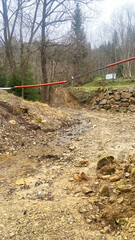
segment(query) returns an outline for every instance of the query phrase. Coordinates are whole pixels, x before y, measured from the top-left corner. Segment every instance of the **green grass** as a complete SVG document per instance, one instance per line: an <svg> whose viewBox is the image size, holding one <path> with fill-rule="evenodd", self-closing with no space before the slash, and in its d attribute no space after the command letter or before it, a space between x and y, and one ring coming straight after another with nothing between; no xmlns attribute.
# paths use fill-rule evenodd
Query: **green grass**
<svg viewBox="0 0 135 240"><path fill-rule="evenodd" d="M126 84L115 84L111 85L113 84L109 85L110 84L102 86L101 85L97 86L93 86L90 84L89 84L79 87L81 89L86 89L97 90L99 88L105 88L103 89L110 88L110 89L113 88L123 87L130 86L135 86L135 82L134 84L132 83L128 84L130 83Z"/></svg>
<svg viewBox="0 0 135 240"><path fill-rule="evenodd" d="M109 88L120 87L131 86L135 86L135 80L133 79L127 79L119 78L115 80L107 80L101 77L97 77L90 82L80 87L82 88L91 89L91 90L95 90L99 88L106 88L104 89Z"/></svg>
<svg viewBox="0 0 135 240"><path fill-rule="evenodd" d="M89 84L85 85L82 86L77 88L83 89L87 89L96 90L100 87L96 86L93 86Z"/></svg>
<svg viewBox="0 0 135 240"><path fill-rule="evenodd" d="M84 85L77 87L69 87L69 92L77 99L79 103L83 104L85 103L89 103L94 96L98 96L99 92L103 91L102 90L116 88L130 86L135 86L135 80L131 79L127 79L119 78L115 80L108 80L104 79L101 77L96 77L96 78Z"/></svg>

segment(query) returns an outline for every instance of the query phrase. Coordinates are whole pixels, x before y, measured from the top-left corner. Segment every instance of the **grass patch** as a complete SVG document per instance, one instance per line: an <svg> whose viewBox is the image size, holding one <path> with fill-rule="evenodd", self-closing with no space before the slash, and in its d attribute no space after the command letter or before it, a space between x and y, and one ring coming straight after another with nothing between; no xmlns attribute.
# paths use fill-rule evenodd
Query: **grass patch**
<svg viewBox="0 0 135 240"><path fill-rule="evenodd" d="M103 92L104 90L109 89L123 87L131 86L135 86L135 80L131 79L126 79L120 78L113 80L107 80L101 77L96 77L96 78L84 85L77 87L69 87L69 91L73 96L74 98L78 100L78 102L82 104L86 103L90 103L93 97L98 96L101 91Z"/></svg>
<svg viewBox="0 0 135 240"><path fill-rule="evenodd" d="M133 79L128 79L118 78L114 80L107 80L101 77L96 77L96 78L86 84L80 87L82 88L91 89L91 90L95 90L99 88L101 88L101 87L106 89L107 88L121 87L130 86L135 86L135 80Z"/></svg>
<svg viewBox="0 0 135 240"><path fill-rule="evenodd" d="M83 86L81 87L69 87L69 91L74 98L77 99L80 104L89 103L90 103L90 102L94 96L98 95L101 90L99 87L86 88Z"/></svg>

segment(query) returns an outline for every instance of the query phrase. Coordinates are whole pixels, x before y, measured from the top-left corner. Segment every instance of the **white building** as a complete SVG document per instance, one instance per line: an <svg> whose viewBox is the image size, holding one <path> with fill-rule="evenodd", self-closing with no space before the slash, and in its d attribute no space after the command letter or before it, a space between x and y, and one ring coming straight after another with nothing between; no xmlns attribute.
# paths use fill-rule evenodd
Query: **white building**
<svg viewBox="0 0 135 240"><path fill-rule="evenodd" d="M116 79L116 73L110 73L112 74L107 74L106 77L106 79L110 80L114 79L112 80Z"/></svg>

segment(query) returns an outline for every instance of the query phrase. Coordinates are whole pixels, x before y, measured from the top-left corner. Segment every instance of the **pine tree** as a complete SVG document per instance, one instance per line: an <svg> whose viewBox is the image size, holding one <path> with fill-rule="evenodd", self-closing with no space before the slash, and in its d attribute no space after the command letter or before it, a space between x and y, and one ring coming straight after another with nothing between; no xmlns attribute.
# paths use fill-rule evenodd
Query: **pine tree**
<svg viewBox="0 0 135 240"><path fill-rule="evenodd" d="M86 42L86 38L84 32L83 26L83 22L82 13L79 4L77 4L74 13L72 23L71 29L72 27L72 40L73 48L72 61L74 65L74 75L76 75L80 73L82 71L83 61L86 57L88 53L87 51Z"/></svg>
<svg viewBox="0 0 135 240"><path fill-rule="evenodd" d="M82 15L81 10L79 6L79 4L77 4L76 7L73 18L72 24L72 28L74 32L75 37L79 40L82 40L82 38L84 34L83 35L83 31L82 22L83 24L82 19Z"/></svg>

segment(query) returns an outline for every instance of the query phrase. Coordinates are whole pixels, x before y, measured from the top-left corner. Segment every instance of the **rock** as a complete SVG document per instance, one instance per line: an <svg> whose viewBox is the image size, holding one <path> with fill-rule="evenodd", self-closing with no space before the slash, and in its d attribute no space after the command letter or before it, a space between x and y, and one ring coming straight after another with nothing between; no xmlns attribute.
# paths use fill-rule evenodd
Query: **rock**
<svg viewBox="0 0 135 240"><path fill-rule="evenodd" d="M86 222L89 224L93 222L92 221L89 217L87 220L86 218Z"/></svg>
<svg viewBox="0 0 135 240"><path fill-rule="evenodd" d="M115 165L110 164L110 165L103 166L100 170L100 173L106 175L110 175L114 173L115 171Z"/></svg>
<svg viewBox="0 0 135 240"><path fill-rule="evenodd" d="M129 192L131 191L132 187L132 185L121 185L117 187L117 191L118 189L119 191L124 193Z"/></svg>
<svg viewBox="0 0 135 240"><path fill-rule="evenodd" d="M42 183L43 185L43 182L39 180L35 182L35 187L40 186Z"/></svg>
<svg viewBox="0 0 135 240"><path fill-rule="evenodd" d="M111 155L107 156L104 156L99 159L97 165L97 169L101 169L103 166L113 164L114 162L114 157Z"/></svg>
<svg viewBox="0 0 135 240"><path fill-rule="evenodd" d="M111 105L115 104L115 99L113 98L112 99L111 98L109 102Z"/></svg>
<svg viewBox="0 0 135 240"><path fill-rule="evenodd" d="M16 233L12 232L9 234L10 238L12 238L16 235L14 234Z"/></svg>
<svg viewBox="0 0 135 240"><path fill-rule="evenodd" d="M68 179L69 182L73 182L74 180L72 177Z"/></svg>
<svg viewBox="0 0 135 240"><path fill-rule="evenodd" d="M18 123L14 120L10 120L9 123L13 125L16 125Z"/></svg>
<svg viewBox="0 0 135 240"><path fill-rule="evenodd" d="M135 177L135 168L133 168L131 172L131 175L134 179Z"/></svg>
<svg viewBox="0 0 135 240"><path fill-rule="evenodd" d="M27 114L28 114L28 108L23 106L21 106L20 109L22 113Z"/></svg>
<svg viewBox="0 0 135 240"><path fill-rule="evenodd" d="M84 207L84 206L80 206L79 209L79 213L85 213L89 211Z"/></svg>
<svg viewBox="0 0 135 240"><path fill-rule="evenodd" d="M125 174L126 179L127 178L128 178L130 174L127 172Z"/></svg>
<svg viewBox="0 0 135 240"><path fill-rule="evenodd" d="M104 175L100 177L101 179L106 180L110 179L110 175Z"/></svg>
<svg viewBox="0 0 135 240"><path fill-rule="evenodd" d="M112 182L115 182L120 180L120 176L116 175L110 178L111 183Z"/></svg>
<svg viewBox="0 0 135 240"><path fill-rule="evenodd" d="M128 107L129 111L134 112L135 112L135 105L131 105Z"/></svg>
<svg viewBox="0 0 135 240"><path fill-rule="evenodd" d="M81 136L77 137L76 136L76 141L82 141L83 139L83 137Z"/></svg>
<svg viewBox="0 0 135 240"><path fill-rule="evenodd" d="M115 93L113 91L109 90L108 93L109 95L113 95Z"/></svg>
<svg viewBox="0 0 135 240"><path fill-rule="evenodd" d="M92 189L86 186L83 186L82 188L82 192L85 194L92 193L94 191Z"/></svg>
<svg viewBox="0 0 135 240"><path fill-rule="evenodd" d="M117 198L119 199L117 200L119 204L123 203L124 199L123 197L119 197L121 198Z"/></svg>
<svg viewBox="0 0 135 240"><path fill-rule="evenodd" d="M131 99L130 97L130 102L131 104L135 104L135 98L133 96Z"/></svg>
<svg viewBox="0 0 135 240"><path fill-rule="evenodd" d="M89 177L83 172L82 172L79 177L81 181L82 180L89 180Z"/></svg>
<svg viewBox="0 0 135 240"><path fill-rule="evenodd" d="M87 167L89 164L90 163L86 160L80 160L79 162L75 163L75 166L78 167Z"/></svg>
<svg viewBox="0 0 135 240"><path fill-rule="evenodd" d="M121 97L120 94L116 92L114 95L115 100L118 101L122 98Z"/></svg>
<svg viewBox="0 0 135 240"><path fill-rule="evenodd" d="M114 203L115 202L117 198L116 195L111 195L109 201L111 202L109 203Z"/></svg>
<svg viewBox="0 0 135 240"><path fill-rule="evenodd" d="M25 186L26 184L25 180L21 178L22 179L18 179L16 182L17 185Z"/></svg>
<svg viewBox="0 0 135 240"><path fill-rule="evenodd" d="M81 180L80 179L79 175L77 174L73 174L73 178L77 181Z"/></svg>
<svg viewBox="0 0 135 240"><path fill-rule="evenodd" d="M80 181L85 180L85 181L90 179L89 178L83 171L80 175L76 174L77 173L73 174L73 177L76 181Z"/></svg>
<svg viewBox="0 0 135 240"><path fill-rule="evenodd" d="M74 193L76 194L81 192L80 186L76 186L75 190L74 188Z"/></svg>
<svg viewBox="0 0 135 240"><path fill-rule="evenodd" d="M126 102L125 103L129 101L127 98L122 98L121 101L122 103Z"/></svg>
<svg viewBox="0 0 135 240"><path fill-rule="evenodd" d="M104 105L108 102L106 101L108 100L104 99L100 101L99 104L100 105Z"/></svg>
<svg viewBox="0 0 135 240"><path fill-rule="evenodd" d="M124 169L125 173L131 173L131 169L132 170L131 164L128 163L126 164Z"/></svg>
<svg viewBox="0 0 135 240"><path fill-rule="evenodd" d="M69 145L69 150L72 151L76 149L76 146L72 146L74 145L70 146Z"/></svg>
<svg viewBox="0 0 135 240"><path fill-rule="evenodd" d="M131 94L132 92L132 96L134 93L134 88L133 87L129 87L128 89Z"/></svg>
<svg viewBox="0 0 135 240"><path fill-rule="evenodd" d="M133 95L130 93L123 92L121 95L121 97L125 99L126 97L128 99L129 98Z"/></svg>
<svg viewBox="0 0 135 240"><path fill-rule="evenodd" d="M109 233L110 231L110 226L106 226L105 228L104 226L103 233Z"/></svg>
<svg viewBox="0 0 135 240"><path fill-rule="evenodd" d="M104 106L105 111L106 110L108 110L112 107L108 104Z"/></svg>
<svg viewBox="0 0 135 240"><path fill-rule="evenodd" d="M115 184L115 188L116 190L119 186L123 185L127 184L126 183L125 179L122 179Z"/></svg>
<svg viewBox="0 0 135 240"><path fill-rule="evenodd" d="M120 106L127 107L129 106L129 102L124 102L120 104L122 105Z"/></svg>
<svg viewBox="0 0 135 240"><path fill-rule="evenodd" d="M42 124L46 124L47 120L46 119L42 119L41 122Z"/></svg>
<svg viewBox="0 0 135 240"><path fill-rule="evenodd" d="M103 187L102 185L99 191L99 193L101 196L105 196L109 197L110 193L109 189L107 185L103 185Z"/></svg>

